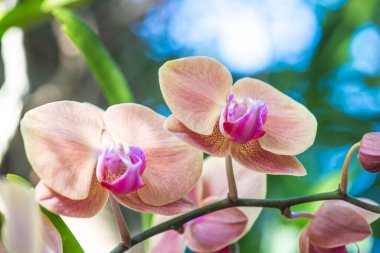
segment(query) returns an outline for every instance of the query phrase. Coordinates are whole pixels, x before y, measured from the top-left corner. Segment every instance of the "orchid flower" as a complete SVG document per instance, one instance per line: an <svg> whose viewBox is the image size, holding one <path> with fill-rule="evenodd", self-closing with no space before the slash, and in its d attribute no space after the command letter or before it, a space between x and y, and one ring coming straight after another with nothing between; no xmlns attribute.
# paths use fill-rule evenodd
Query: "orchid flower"
<svg viewBox="0 0 380 253"><path fill-rule="evenodd" d="M360 143L359 153L358 158L363 168L370 172L371 172L375 173L380 171L380 133L372 132L373 133L368 133L364 135Z"/></svg>
<svg viewBox="0 0 380 253"><path fill-rule="evenodd" d="M279 174L302 175L306 174L305 169L294 156L304 151L311 146L315 138L317 125L316 119L305 107L266 83L252 78L245 78L238 80L232 87L232 77L228 70L219 62L207 57L190 57L166 62L160 69L159 74L160 85L165 101L173 114L169 117L165 124L167 129L179 137L209 154L216 156L223 157L229 154L240 163L246 167L270 174Z"/></svg>
<svg viewBox="0 0 380 253"><path fill-rule="evenodd" d="M21 122L21 130L28 159L36 173L42 179L36 188L37 198L42 205L53 212L63 215L77 217L89 217L94 215L103 207L107 200L108 194L112 194L121 204L138 211L172 214L177 213L192 207L191 203L182 198L193 188L201 173L202 153L169 133L162 126L165 119L150 109L136 104L121 104L109 107L105 112L93 105L69 101L48 103L27 112Z"/></svg>
<svg viewBox="0 0 380 253"><path fill-rule="evenodd" d="M353 205L341 200L330 200L323 203L311 221L301 233L299 243L300 253L348 253L346 245L360 241L371 235L372 231L369 224L379 218L379 214L374 213Z"/></svg>
<svg viewBox="0 0 380 253"><path fill-rule="evenodd" d="M34 197L34 190L18 182L1 180L0 183L0 211L4 217L4 222L2 228L2 239L0 243L0 252L5 253L59 253L63 252L62 245L62 241L59 233L45 215L40 210L39 206Z"/></svg>
<svg viewBox="0 0 380 253"><path fill-rule="evenodd" d="M261 211L261 208L244 207L235 207L218 211L202 216L190 221L184 225L184 234L182 235L174 231L165 232L153 238L151 253L165 252L168 253L177 253L184 252L186 246L195 252L229 252L228 246L235 242L248 232L257 218ZM223 158L209 157L204 163L203 173L201 179L188 196L197 208L213 203L226 197L228 192L226 185L227 181L222 169L225 166ZM264 198L266 194L266 175L246 169L239 164L235 163L234 166L237 185L240 196L244 198ZM170 217L155 215L154 218L156 224L170 218Z"/></svg>

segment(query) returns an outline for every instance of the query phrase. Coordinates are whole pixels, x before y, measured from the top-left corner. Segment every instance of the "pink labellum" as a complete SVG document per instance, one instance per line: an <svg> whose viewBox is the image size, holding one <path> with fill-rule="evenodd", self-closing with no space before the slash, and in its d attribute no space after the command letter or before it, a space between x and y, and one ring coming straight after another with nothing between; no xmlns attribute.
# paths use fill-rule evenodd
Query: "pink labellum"
<svg viewBox="0 0 380 253"><path fill-rule="evenodd" d="M266 121L268 110L266 105L263 101L259 100L255 100L246 96L242 98L236 98L234 94L230 94L226 106L222 110L219 122L219 128L223 135L232 141L237 143L244 144L257 139L261 137L265 134L263 127Z"/></svg>
<svg viewBox="0 0 380 253"><path fill-rule="evenodd" d="M374 133L369 133L365 134L361 141L360 146L358 158L363 168L370 172L375 173L380 171L380 133L376 133L372 132Z"/></svg>
<svg viewBox="0 0 380 253"><path fill-rule="evenodd" d="M123 144L119 144L114 147L107 147L99 157L96 171L96 175L101 185L105 188L116 194L127 194L140 188L145 185L141 177L144 171L146 164L146 157L145 152L140 148L135 146L131 146L125 151Z"/></svg>

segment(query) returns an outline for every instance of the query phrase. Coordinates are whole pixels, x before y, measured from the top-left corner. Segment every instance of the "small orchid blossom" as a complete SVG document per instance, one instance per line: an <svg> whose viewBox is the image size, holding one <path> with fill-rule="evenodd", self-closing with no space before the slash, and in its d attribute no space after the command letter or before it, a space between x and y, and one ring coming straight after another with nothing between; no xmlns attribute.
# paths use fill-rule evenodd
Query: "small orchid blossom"
<svg viewBox="0 0 380 253"><path fill-rule="evenodd" d="M39 206L34 197L34 189L14 181L10 181L0 180L0 211L4 217L4 222L2 228L2 238L0 244L0 252L5 253L63 253L62 241L59 233L45 215L40 210Z"/></svg>
<svg viewBox="0 0 380 253"><path fill-rule="evenodd" d="M89 217L95 215L105 204L110 192L120 203L134 210L164 214L174 214L192 207L191 203L182 198L193 188L201 173L202 153L169 133L162 127L165 118L146 107L135 104L121 104L109 107L105 112L92 105L69 101L48 103L27 112L21 122L21 131L23 136L27 157L34 170L41 179L36 189L37 198L42 205L56 213L68 216L79 217Z"/></svg>
<svg viewBox="0 0 380 253"><path fill-rule="evenodd" d="M248 232L257 218L261 211L261 208L243 207L235 207L214 212L192 220L184 225L184 234L182 235L174 231L165 232L153 238L151 253L157 253L161 252L172 253L180 253L185 251L186 246L195 252L229 252L228 246L235 242ZM222 169L225 166L223 158L209 157L204 163L204 170L200 181L188 196L197 208L213 203L226 197L228 192L226 179ZM264 198L266 194L266 175L249 170L234 162L235 174L239 195L244 198ZM170 217L155 215L154 218L155 223L162 222Z"/></svg>
<svg viewBox="0 0 380 253"><path fill-rule="evenodd" d="M279 174L302 175L306 174L305 169L294 156L304 151L311 146L315 138L317 125L316 119L305 107L266 83L252 78L245 78L238 80L232 87L232 77L228 70L220 63L210 58L200 56L180 59L166 62L160 69L159 74L160 85L165 101L173 114L167 119L165 127L177 136L208 153L215 156L223 157L229 154L236 160L248 168L271 174Z"/></svg>
<svg viewBox="0 0 380 253"><path fill-rule="evenodd" d="M299 244L300 253L348 253L346 245L360 241L371 235L372 231L369 224L379 218L380 215L369 211L340 200L330 200L323 203L311 221L301 233ZM364 200L367 202L372 202L368 200Z"/></svg>
<svg viewBox="0 0 380 253"><path fill-rule="evenodd" d="M358 158L363 168L370 172L371 172L375 173L380 171L380 133L376 132L372 132L364 135L360 143L360 146Z"/></svg>

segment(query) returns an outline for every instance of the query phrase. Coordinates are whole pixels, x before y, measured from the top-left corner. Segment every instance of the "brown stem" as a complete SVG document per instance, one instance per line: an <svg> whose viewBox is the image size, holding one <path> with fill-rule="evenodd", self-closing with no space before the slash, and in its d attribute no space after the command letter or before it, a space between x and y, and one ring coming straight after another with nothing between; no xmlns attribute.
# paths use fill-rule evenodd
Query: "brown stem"
<svg viewBox="0 0 380 253"><path fill-rule="evenodd" d="M233 170L232 159L230 155L228 155L225 157L226 169L227 179L228 183L228 187L229 191L228 195L231 201L235 203L238 197L237 189L235 179Z"/></svg>
<svg viewBox="0 0 380 253"><path fill-rule="evenodd" d="M342 169L342 173L340 186L340 190L345 196L347 193L348 173L348 170L351 159L356 150L360 147L360 142L356 143L351 147L346 156Z"/></svg>
<svg viewBox="0 0 380 253"><path fill-rule="evenodd" d="M129 230L125 220L120 209L120 207L118 203L111 193L109 197L110 201L112 210L118 227L121 239L125 247L126 246L128 249L131 245L131 238Z"/></svg>

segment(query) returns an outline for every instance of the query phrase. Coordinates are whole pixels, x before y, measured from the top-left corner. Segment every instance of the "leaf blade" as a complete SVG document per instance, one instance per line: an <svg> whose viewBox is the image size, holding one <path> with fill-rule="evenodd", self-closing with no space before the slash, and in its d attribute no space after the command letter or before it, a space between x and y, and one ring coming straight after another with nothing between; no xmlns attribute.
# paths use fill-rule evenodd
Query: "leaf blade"
<svg viewBox="0 0 380 253"><path fill-rule="evenodd" d="M89 69L94 76L103 92L107 100L110 104L114 104L128 102L133 102L133 97L127 82L120 69L115 62L108 51L103 45L96 34L80 19L75 14L69 10L64 8L58 8L52 11L54 17L62 24L62 29L78 49L85 61Z"/></svg>
<svg viewBox="0 0 380 253"><path fill-rule="evenodd" d="M40 207L41 210L52 223L61 235L63 247L63 252L66 253L84 253L84 251L78 242L73 234L64 222L61 217L53 213L42 207Z"/></svg>

